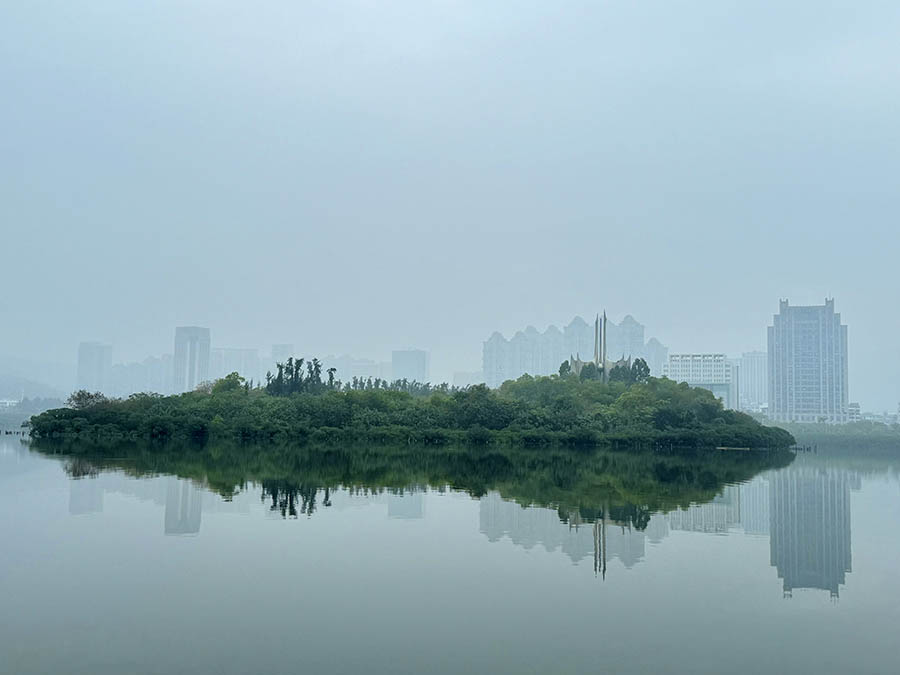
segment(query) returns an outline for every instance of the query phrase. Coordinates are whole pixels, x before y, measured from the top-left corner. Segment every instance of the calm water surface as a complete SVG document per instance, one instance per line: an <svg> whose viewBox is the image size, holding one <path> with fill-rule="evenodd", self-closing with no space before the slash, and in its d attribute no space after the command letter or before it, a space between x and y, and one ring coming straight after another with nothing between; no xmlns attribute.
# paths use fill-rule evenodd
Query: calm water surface
<svg viewBox="0 0 900 675"><path fill-rule="evenodd" d="M98 461L42 454L9 440L0 442L0 673L458 673L619 673L898 672L900 610L900 487L896 462L845 454L800 456L787 467L761 470L741 481L705 486L707 496L687 508L646 507L692 496L688 488L671 488L673 468L648 461L657 478L648 482L641 464L608 478L619 493L644 494L644 504L626 505L601 489L605 473L591 474L585 484L585 457L560 458L532 476L511 469L500 458L453 456L448 482L402 484L403 475L320 479L328 471L349 471L333 456L305 484L302 480L254 479L266 472L263 459L248 467L206 465L192 470L129 456ZM454 470L466 486L455 490ZM713 480L688 472L690 481ZM305 476L302 462L293 475Z"/></svg>

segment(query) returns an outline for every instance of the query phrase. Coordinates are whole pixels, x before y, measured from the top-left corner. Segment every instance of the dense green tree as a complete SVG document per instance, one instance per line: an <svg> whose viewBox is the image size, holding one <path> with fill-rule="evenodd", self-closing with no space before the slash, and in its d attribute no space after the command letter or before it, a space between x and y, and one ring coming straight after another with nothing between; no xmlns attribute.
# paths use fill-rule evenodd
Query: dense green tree
<svg viewBox="0 0 900 675"><path fill-rule="evenodd" d="M644 358L637 358L632 362L630 382L642 384L647 382L650 377L650 369Z"/></svg>
<svg viewBox="0 0 900 675"><path fill-rule="evenodd" d="M602 375L602 370L597 367L594 363L588 362L582 366L579 376L580 380L584 381L587 380L599 380Z"/></svg>
<svg viewBox="0 0 900 675"><path fill-rule="evenodd" d="M244 390L246 382L244 378L240 376L237 372L232 372L224 378L218 380L211 386L211 394L220 394Z"/></svg>
<svg viewBox="0 0 900 675"><path fill-rule="evenodd" d="M92 392L82 389L71 394L67 399L66 404L71 408L77 410L81 410L95 406L102 403L106 403L110 400L100 392Z"/></svg>

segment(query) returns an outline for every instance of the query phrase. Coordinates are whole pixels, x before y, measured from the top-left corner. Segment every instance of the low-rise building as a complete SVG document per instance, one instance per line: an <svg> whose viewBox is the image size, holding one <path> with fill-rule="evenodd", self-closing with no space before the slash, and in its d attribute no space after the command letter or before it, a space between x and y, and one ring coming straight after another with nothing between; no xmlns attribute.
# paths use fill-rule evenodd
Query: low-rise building
<svg viewBox="0 0 900 675"><path fill-rule="evenodd" d="M664 371L665 376L677 382L685 382L691 386L707 389L721 400L725 408L738 408L738 379L736 370L724 353L683 353L669 355Z"/></svg>

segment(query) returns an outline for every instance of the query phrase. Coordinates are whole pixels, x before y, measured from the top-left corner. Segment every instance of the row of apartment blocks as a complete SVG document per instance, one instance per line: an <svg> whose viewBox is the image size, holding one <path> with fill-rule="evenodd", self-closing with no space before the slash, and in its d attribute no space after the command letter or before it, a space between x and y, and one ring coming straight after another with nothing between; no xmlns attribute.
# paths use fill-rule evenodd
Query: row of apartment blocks
<svg viewBox="0 0 900 675"><path fill-rule="evenodd" d="M858 404L850 404L848 393L847 329L834 309L834 299L827 299L822 306L791 306L787 300L780 301L779 310L768 330L768 351L745 352L738 358L729 358L723 353L670 353L656 338L644 343L644 326L628 315L620 324L608 323L609 357L645 358L654 376L664 375L674 380L710 390L729 408L763 413L776 422L844 423L861 419ZM585 358L591 354L593 339L591 328L581 317L577 317L561 331L552 325L542 333L531 327L517 333L509 341L496 332L483 344L483 374L487 385L494 387L524 374L545 375L555 373L562 362L574 356Z"/></svg>
<svg viewBox="0 0 900 675"><path fill-rule="evenodd" d="M557 373L562 362L574 357L589 359L594 351L595 342L594 327L581 317L577 316L561 330L552 324L542 333L532 326L518 332L509 340L496 331L483 345L482 370L484 381L489 387L497 387L507 380L515 379L526 373L533 375L548 375ZM619 324L606 322L607 356L614 360L623 357L643 358L648 364L653 375L661 376L669 350L654 337L645 342L645 327L628 314Z"/></svg>
<svg viewBox="0 0 900 675"><path fill-rule="evenodd" d="M768 389L766 381L766 352L747 352L739 359L730 359L724 354L669 354L668 349L655 338L645 341L645 327L628 314L619 324L609 321L606 327L608 357L614 359L625 357L642 358L647 362L653 376L665 376L713 391L727 407L758 411L765 408ZM531 326L507 339L496 331L483 345L483 379L488 386L497 387L506 380L515 379L526 373L532 375L549 375L557 372L562 362L573 357L589 358L594 349L594 330L582 317L577 316L561 330L552 325L541 333ZM740 377L745 371L747 378Z"/></svg>
<svg viewBox="0 0 900 675"><path fill-rule="evenodd" d="M256 382L264 381L267 372L274 372L277 364L299 354L295 352L294 345L286 343L272 345L270 355L261 355L257 349L237 348L211 348L210 329L202 327L176 327L173 353L155 357L151 356L139 362L112 364L112 345L95 342L84 342L79 345L76 388L102 392L114 396L127 396L135 392L178 393L192 390L202 383L221 378L230 373L237 372L246 379ZM355 378L405 379L423 382L429 381L430 356L427 351L415 349L393 350L390 362L378 362L346 356L329 356L322 359L324 369L336 367L338 379L349 381Z"/></svg>

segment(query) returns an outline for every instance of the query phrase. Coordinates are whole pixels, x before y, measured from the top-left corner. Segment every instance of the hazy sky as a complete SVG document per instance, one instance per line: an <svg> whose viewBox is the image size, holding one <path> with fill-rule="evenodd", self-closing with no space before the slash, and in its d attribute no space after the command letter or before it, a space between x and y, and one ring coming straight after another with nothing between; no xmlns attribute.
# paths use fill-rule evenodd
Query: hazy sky
<svg viewBox="0 0 900 675"><path fill-rule="evenodd" d="M28 0L0 6L0 241L2 264L0 355L73 362L80 339L112 342L117 362L171 350L175 324L209 325L215 346L260 346L293 341L303 354L345 353L386 360L392 348L415 346L431 349L434 376L481 368L481 343L493 332L559 323L606 308L616 321L629 312L673 350L730 352L765 348L765 329L783 296L800 305L833 297L849 328L851 396L866 408L895 408L900 400L900 325L897 260L900 243L900 2L891 1L520 2L460 1L85 2Z"/></svg>

